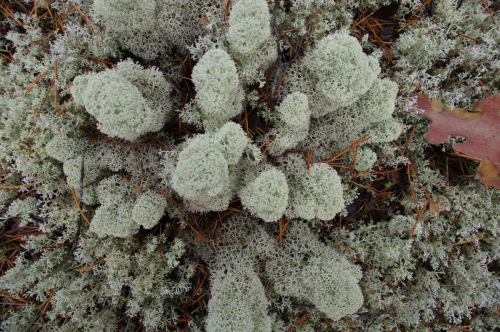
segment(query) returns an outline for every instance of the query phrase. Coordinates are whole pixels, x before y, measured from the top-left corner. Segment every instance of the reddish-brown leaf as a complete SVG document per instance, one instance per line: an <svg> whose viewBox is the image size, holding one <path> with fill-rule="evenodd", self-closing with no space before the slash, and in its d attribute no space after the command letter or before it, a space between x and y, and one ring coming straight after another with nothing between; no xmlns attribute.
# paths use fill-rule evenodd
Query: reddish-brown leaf
<svg viewBox="0 0 500 332"><path fill-rule="evenodd" d="M453 147L457 152L477 160L483 160L487 156L491 162L490 166L496 164L498 173L500 165L500 95L492 95L482 102L474 104L471 111L460 108L451 109L446 107L438 100L434 98L430 100L427 96L420 94L416 94L417 99L416 108L425 111L421 114L433 122L429 125L429 130L425 137L430 143L441 144L447 142L451 136L459 136L468 138L465 143L454 143ZM494 177L482 178L483 183L497 187L494 183Z"/></svg>

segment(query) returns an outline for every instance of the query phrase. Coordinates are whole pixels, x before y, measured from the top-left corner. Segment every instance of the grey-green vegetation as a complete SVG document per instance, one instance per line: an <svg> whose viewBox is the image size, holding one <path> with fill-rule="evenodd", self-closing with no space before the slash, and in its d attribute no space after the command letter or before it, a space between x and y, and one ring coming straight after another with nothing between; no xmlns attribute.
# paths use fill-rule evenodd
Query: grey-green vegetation
<svg viewBox="0 0 500 332"><path fill-rule="evenodd" d="M183 330L216 332L389 331L440 331L447 329L490 331L500 328L500 191L472 179L476 162L450 155L452 145L431 146L424 138L429 122L411 112L413 100L407 94L417 92L441 99L446 106L470 108L478 100L500 92L500 6L488 0L361 0L274 0L93 0L11 1L3 1L0 78L0 329L7 331L132 331ZM374 43L362 20L394 7L391 42ZM345 149L363 137L367 139L346 153ZM445 168L435 161L446 154Z"/></svg>

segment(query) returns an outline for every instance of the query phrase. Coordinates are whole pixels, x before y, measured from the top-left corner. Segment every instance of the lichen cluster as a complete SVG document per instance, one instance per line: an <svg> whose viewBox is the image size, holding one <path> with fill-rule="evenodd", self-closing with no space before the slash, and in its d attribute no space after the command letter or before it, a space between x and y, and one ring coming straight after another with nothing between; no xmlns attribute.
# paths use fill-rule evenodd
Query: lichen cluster
<svg viewBox="0 0 500 332"><path fill-rule="evenodd" d="M8 331L93 331L182 330L224 332L341 330L400 331L452 328L493 331L498 324L500 237L500 192L472 180L475 164L460 158L461 177L447 164L458 157L446 154L446 169L433 164L451 145L431 146L424 138L428 123L413 114L410 91L440 97L447 106L468 106L486 95L499 93L500 8L489 1L445 0L423 4L418 0L309 0L295 1L237 0L72 0L28 1L3 3L5 35L1 36L0 95L0 284L0 329ZM369 36L358 36L367 11L387 11L397 9L390 17L402 26L392 42L371 43Z"/></svg>

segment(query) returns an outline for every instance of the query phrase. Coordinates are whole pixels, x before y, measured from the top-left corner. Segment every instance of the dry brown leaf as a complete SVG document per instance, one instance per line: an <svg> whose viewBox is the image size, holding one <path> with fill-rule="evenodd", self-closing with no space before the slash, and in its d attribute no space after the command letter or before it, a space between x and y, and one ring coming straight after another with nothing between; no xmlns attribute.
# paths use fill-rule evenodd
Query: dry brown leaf
<svg viewBox="0 0 500 332"><path fill-rule="evenodd" d="M498 167L488 157L484 157L479 166L476 172L476 179L481 179L480 181L483 183L494 187L500 189L500 179Z"/></svg>
<svg viewBox="0 0 500 332"><path fill-rule="evenodd" d="M497 173L500 168L500 124L500 95L493 95L481 102L475 102L470 111L462 108L445 108L442 102L435 98L430 99L426 96L422 94L414 94L417 98L416 107L424 112L421 114L432 121L429 126L429 130L425 137L429 142L436 144L442 144L448 141L450 136L467 137L466 143L454 143L453 148L457 152L479 161L487 157L493 164L497 164ZM493 177L481 181L489 185L498 186L490 183L496 183Z"/></svg>
<svg viewBox="0 0 500 332"><path fill-rule="evenodd" d="M430 204L429 207L429 211L435 214L441 215L443 213L447 213L445 212L450 211L448 198L443 196L439 196L434 200L434 204Z"/></svg>
<svg viewBox="0 0 500 332"><path fill-rule="evenodd" d="M430 211L434 214L438 214L438 216L440 212L439 201L440 200L436 200L434 203L436 204L431 204L429 207L429 211Z"/></svg>

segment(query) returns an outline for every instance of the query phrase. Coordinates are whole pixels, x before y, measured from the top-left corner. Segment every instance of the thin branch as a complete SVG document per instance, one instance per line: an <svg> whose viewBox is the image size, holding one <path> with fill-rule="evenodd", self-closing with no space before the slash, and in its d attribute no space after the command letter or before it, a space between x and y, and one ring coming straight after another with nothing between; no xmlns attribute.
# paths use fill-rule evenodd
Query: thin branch
<svg viewBox="0 0 500 332"><path fill-rule="evenodd" d="M72 247L62 262L57 265L53 269L59 269L63 267L68 261L74 252L78 244L81 231L82 221L82 214L80 214L78 221L77 231L74 238ZM86 141L82 139L81 154L81 162L80 185L80 197L79 206L82 207L83 201L84 176L84 169L85 151Z"/></svg>
<svg viewBox="0 0 500 332"><path fill-rule="evenodd" d="M279 10L279 6L280 0L275 0L275 4L274 17L273 23L274 35L276 39L278 55L278 61L279 59L276 75L273 82L270 98L269 100L270 104L270 110L273 111L274 109L274 102L276 91L277 83L284 65L288 65L291 61L287 62L282 62L282 54L279 41L279 34L277 24L276 25L277 19L277 15Z"/></svg>

